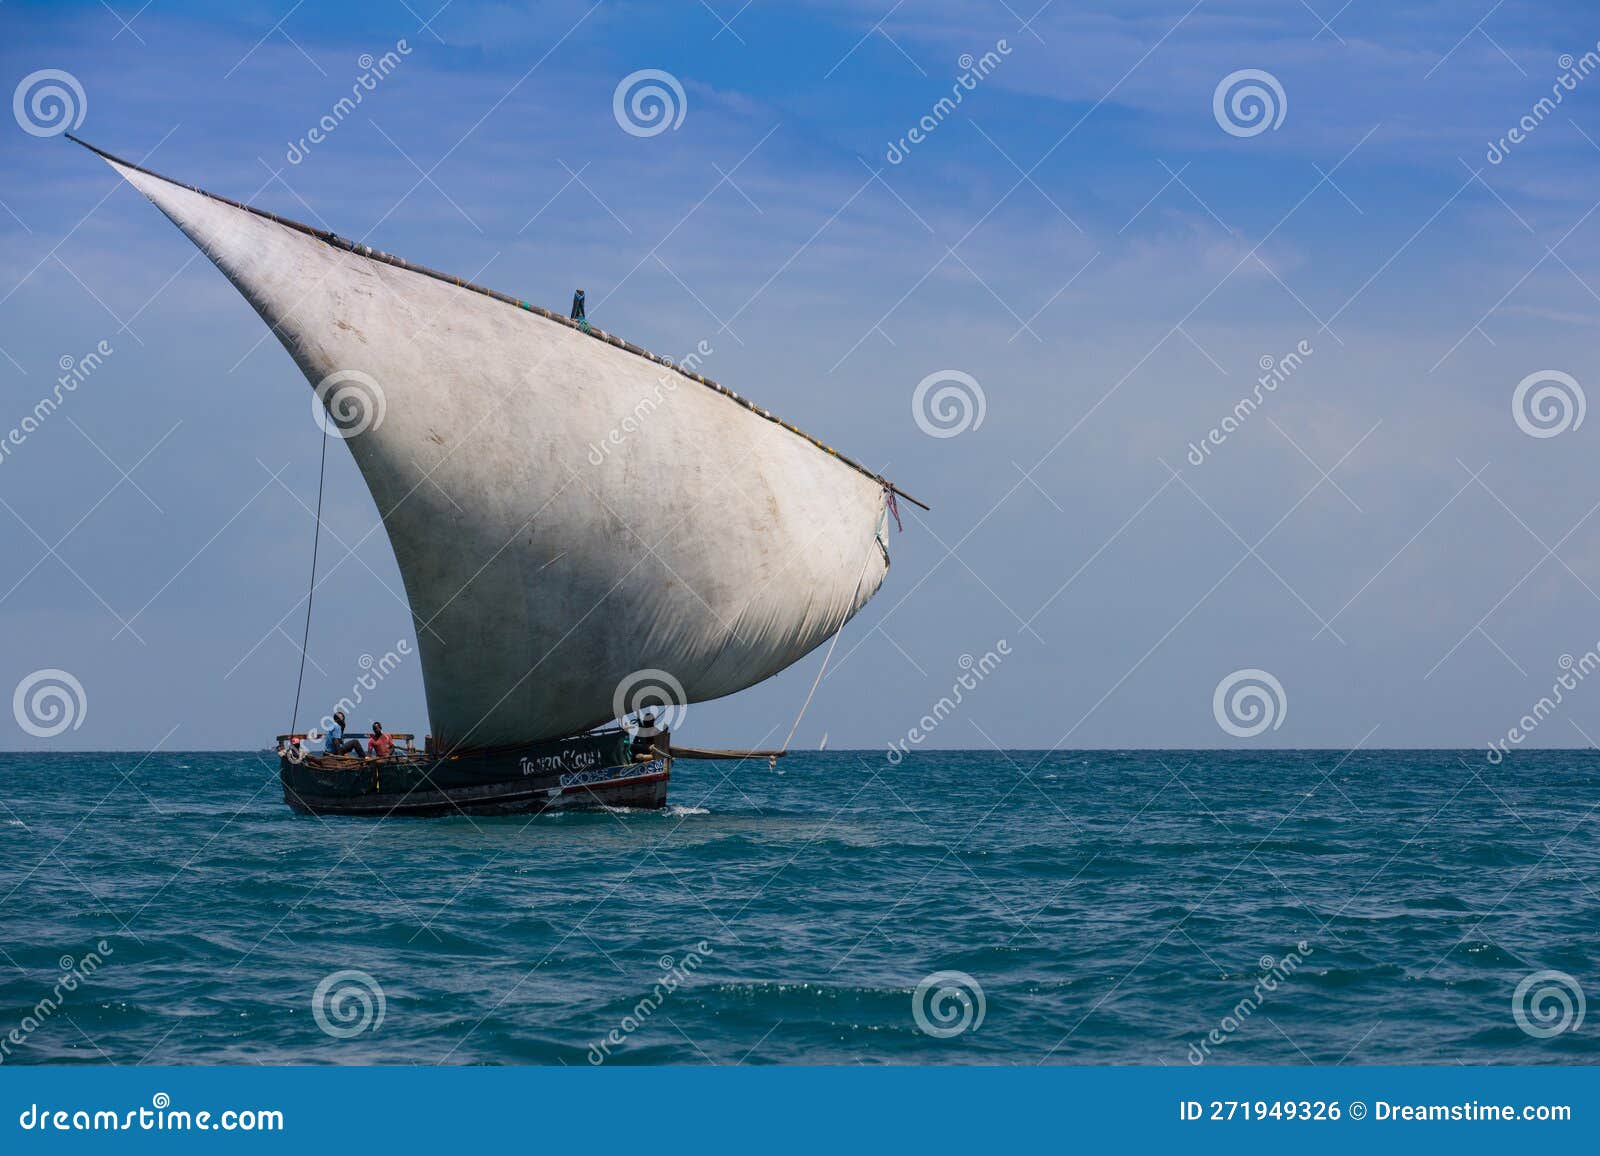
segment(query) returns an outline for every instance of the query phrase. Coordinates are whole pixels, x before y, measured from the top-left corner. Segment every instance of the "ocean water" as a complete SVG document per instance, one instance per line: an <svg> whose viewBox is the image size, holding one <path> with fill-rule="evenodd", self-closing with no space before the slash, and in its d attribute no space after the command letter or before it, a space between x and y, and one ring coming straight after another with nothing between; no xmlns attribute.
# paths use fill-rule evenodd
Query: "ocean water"
<svg viewBox="0 0 1600 1156"><path fill-rule="evenodd" d="M879 752L798 753L779 764L679 764L670 812L375 821L295 816L281 802L274 759L263 753L0 755L0 1053L6 1063L721 1063L1582 1063L1600 1061L1600 1014L1577 1016L1600 990L1600 757L1584 752L1520 753L1493 767L1477 752L1017 752L918 753L891 767Z"/></svg>

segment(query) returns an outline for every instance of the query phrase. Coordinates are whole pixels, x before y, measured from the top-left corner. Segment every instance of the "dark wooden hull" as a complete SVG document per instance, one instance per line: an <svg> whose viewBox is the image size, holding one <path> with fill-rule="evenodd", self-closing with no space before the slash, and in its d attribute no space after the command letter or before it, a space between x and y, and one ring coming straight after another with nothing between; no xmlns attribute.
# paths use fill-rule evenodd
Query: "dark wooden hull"
<svg viewBox="0 0 1600 1156"><path fill-rule="evenodd" d="M280 775L286 804L302 813L374 816L414 816L530 814L553 810L598 810L610 807L657 809L665 807L672 760L633 762L627 735L613 732L533 745L523 750L467 753L438 758L418 754L375 760L309 755L299 760L280 754Z"/></svg>

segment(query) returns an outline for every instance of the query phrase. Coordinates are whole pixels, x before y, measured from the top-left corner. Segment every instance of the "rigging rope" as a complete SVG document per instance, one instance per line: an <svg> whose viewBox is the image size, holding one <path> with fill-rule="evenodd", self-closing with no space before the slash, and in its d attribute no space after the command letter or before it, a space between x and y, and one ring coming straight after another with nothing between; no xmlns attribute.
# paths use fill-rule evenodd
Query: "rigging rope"
<svg viewBox="0 0 1600 1156"><path fill-rule="evenodd" d="M833 651L842 632L842 628L833 637L820 668L806 699L791 729L782 746L786 750L798 727L826 670Z"/></svg>
<svg viewBox="0 0 1600 1156"><path fill-rule="evenodd" d="M843 631L843 623L831 640L820 668L804 703L783 744L783 749L787 749L802 720L827 669L832 654ZM865 580L865 570L858 581L857 594L859 596L861 581ZM893 491L886 488L892 503ZM775 765L775 759L770 759L768 765ZM885 550L885 559L887 563L887 554Z"/></svg>
<svg viewBox="0 0 1600 1156"><path fill-rule="evenodd" d="M327 443L330 435L324 429L321 438L321 452L319 466L319 478L312 560L307 599L306 617L291 725L289 732L295 734L301 697L314 598L317 557L320 540L321 513L323 501Z"/></svg>

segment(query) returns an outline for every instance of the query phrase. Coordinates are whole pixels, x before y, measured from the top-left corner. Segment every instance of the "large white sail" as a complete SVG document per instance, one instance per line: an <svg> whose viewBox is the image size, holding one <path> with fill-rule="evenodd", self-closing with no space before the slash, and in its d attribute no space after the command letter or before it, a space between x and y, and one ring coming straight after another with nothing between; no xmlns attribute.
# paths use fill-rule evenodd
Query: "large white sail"
<svg viewBox="0 0 1600 1156"><path fill-rule="evenodd" d="M384 520L415 616L431 723L444 744L483 748L572 734L610 719L618 686L641 669L665 671L693 702L731 694L781 671L837 632L878 589L888 567L884 482L721 388L538 312L192 189L107 157L109 162L183 230L251 302L331 408Z"/></svg>

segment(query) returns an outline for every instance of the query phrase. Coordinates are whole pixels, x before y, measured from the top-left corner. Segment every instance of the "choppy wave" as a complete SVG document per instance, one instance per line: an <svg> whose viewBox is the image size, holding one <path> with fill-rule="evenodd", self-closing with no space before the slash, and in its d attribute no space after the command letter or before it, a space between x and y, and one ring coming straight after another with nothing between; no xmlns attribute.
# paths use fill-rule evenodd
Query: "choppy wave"
<svg viewBox="0 0 1600 1156"><path fill-rule="evenodd" d="M382 823L297 817L280 804L273 774L255 755L153 755L126 784L110 755L0 755L6 819L0 820L0 1036L16 1025L24 1038L4 1062L169 1063L1191 1063L1193 1047L1216 1031L1205 1062L1600 1062L1595 1024L1542 1039L1521 1030L1511 1007L1519 983L1537 971L1570 975L1585 998L1600 996L1600 910L1588 888L1600 861L1588 816L1594 764L1585 752L1520 753L1479 773L1493 790L1467 790L1456 752L1264 753L916 753L870 777L855 752L795 753L786 776L754 774L731 781L703 765L678 768L669 810ZM373 1022L344 1039L319 1027L315 995L325 980ZM57 989L93 955L99 962L71 991Z"/></svg>

